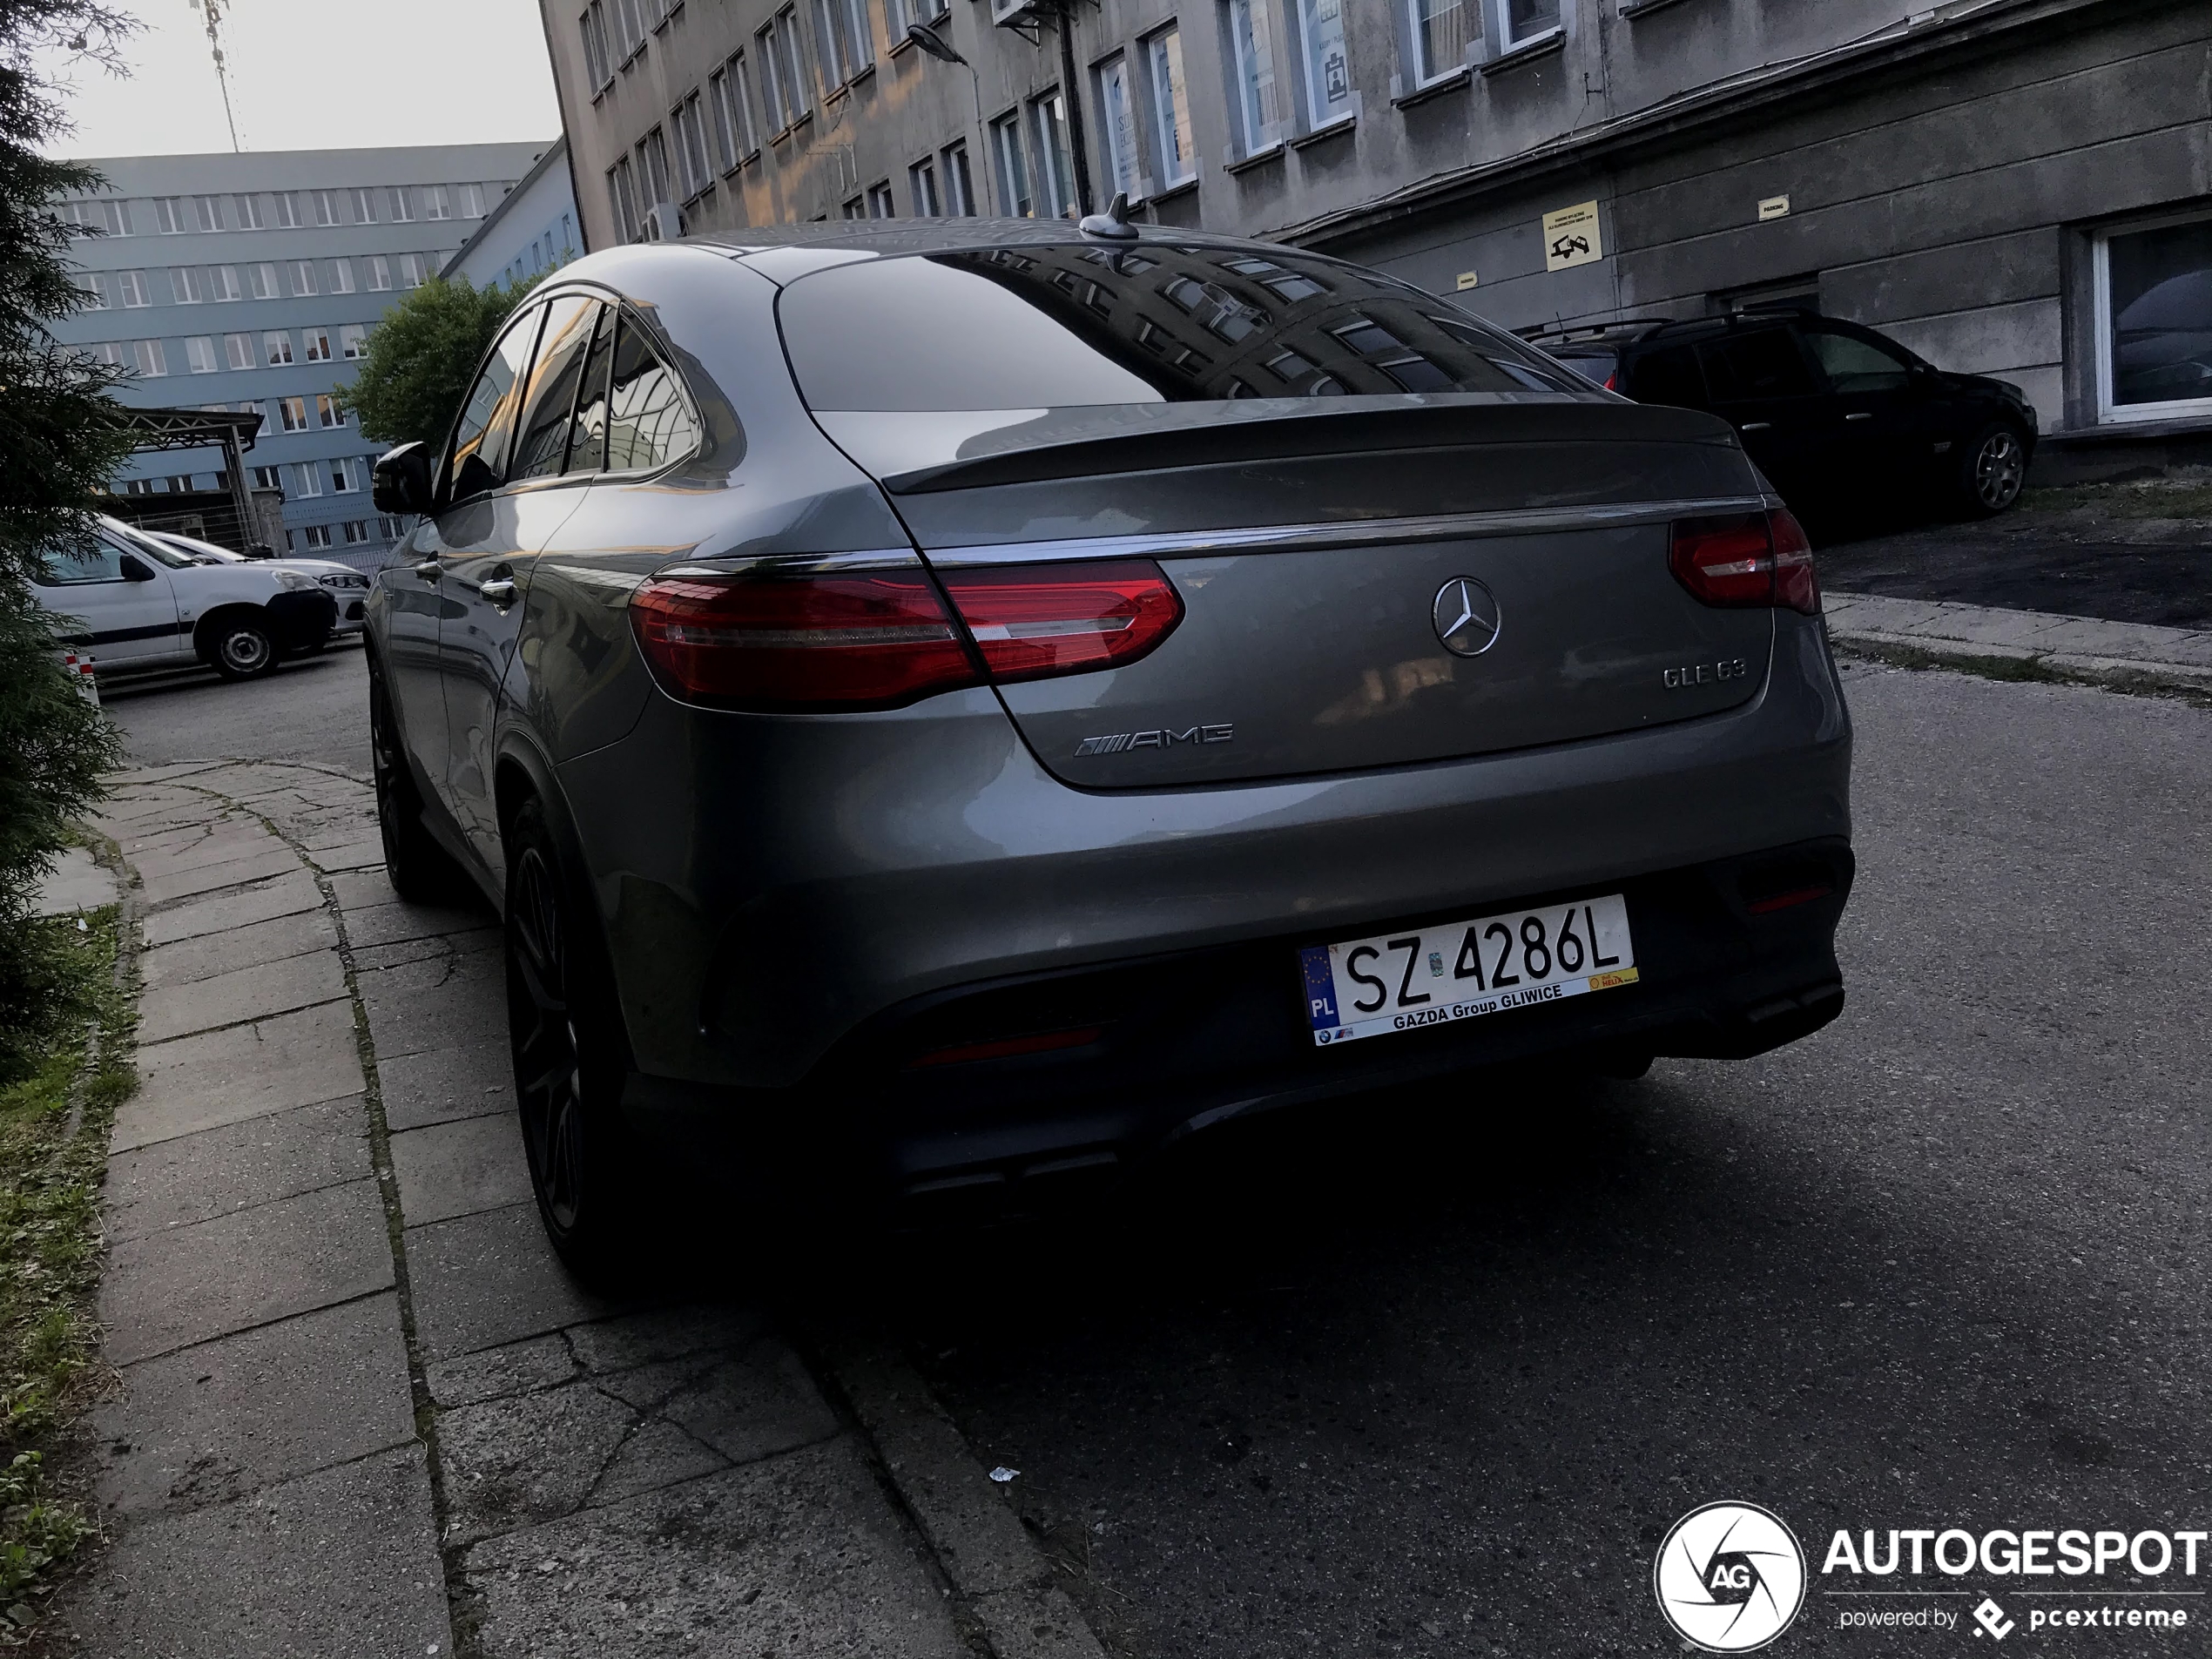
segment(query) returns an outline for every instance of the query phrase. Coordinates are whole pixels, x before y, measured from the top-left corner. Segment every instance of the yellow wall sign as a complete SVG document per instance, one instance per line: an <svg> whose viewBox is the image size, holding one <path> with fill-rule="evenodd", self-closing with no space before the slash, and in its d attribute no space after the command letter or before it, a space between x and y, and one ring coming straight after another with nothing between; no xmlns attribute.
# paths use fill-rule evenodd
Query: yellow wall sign
<svg viewBox="0 0 2212 1659"><path fill-rule="evenodd" d="M1478 287L1478 273L1474 271L1467 271L1458 273L1456 280L1456 287L1458 291L1466 291Z"/></svg>
<svg viewBox="0 0 2212 1659"><path fill-rule="evenodd" d="M1556 271L1602 260L1603 253L1597 202L1591 201L1548 212L1542 218L1547 272Z"/></svg>

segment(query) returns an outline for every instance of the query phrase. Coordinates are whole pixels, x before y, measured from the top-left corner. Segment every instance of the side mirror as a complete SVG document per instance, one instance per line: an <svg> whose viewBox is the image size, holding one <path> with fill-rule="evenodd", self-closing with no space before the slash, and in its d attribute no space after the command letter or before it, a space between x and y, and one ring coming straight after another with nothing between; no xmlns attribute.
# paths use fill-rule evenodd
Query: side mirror
<svg viewBox="0 0 2212 1659"><path fill-rule="evenodd" d="M156 573L133 554L125 553L120 556L119 569L124 579L132 582L152 581Z"/></svg>
<svg viewBox="0 0 2212 1659"><path fill-rule="evenodd" d="M427 514L432 510L430 460L426 446L418 441L398 446L375 460L372 475L373 503L380 512L415 515Z"/></svg>

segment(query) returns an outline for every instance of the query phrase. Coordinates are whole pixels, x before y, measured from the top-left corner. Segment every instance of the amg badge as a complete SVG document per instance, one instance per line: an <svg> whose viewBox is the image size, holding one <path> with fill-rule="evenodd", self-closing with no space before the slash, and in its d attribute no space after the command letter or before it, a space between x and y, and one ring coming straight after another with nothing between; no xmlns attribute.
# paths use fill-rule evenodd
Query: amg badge
<svg viewBox="0 0 2212 1659"><path fill-rule="evenodd" d="M1119 753L1141 749L1165 749L1177 745L1224 743L1234 740L1234 725L1223 724L1194 726L1179 732L1166 728L1082 738L1074 752L1076 757Z"/></svg>

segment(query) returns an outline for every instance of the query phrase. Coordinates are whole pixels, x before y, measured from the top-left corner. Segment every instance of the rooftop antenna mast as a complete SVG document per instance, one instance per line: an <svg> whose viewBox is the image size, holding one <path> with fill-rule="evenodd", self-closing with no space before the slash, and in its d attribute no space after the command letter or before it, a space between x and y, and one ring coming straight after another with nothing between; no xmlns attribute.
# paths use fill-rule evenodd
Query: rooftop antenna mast
<svg viewBox="0 0 2212 1659"><path fill-rule="evenodd" d="M228 90L226 62L220 37L221 9L226 0L187 0L192 9L204 10L206 32L224 104L226 122L234 152L241 152Z"/></svg>

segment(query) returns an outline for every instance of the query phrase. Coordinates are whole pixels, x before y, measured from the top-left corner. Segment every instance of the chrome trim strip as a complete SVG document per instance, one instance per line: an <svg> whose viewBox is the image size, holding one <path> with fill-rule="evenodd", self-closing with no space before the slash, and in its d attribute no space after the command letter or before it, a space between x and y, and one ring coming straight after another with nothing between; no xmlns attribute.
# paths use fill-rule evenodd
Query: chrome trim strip
<svg viewBox="0 0 2212 1659"><path fill-rule="evenodd" d="M928 550L930 563L942 569L1046 562L1202 556L1393 544L1640 525L1690 516L1764 510L1769 502L1758 495L1497 511L1387 519L959 546Z"/></svg>
<svg viewBox="0 0 2212 1659"><path fill-rule="evenodd" d="M750 575L771 577L820 575L880 570L920 568L922 559L909 548L868 550L823 554L795 554L744 556L665 567L652 573L655 577Z"/></svg>

